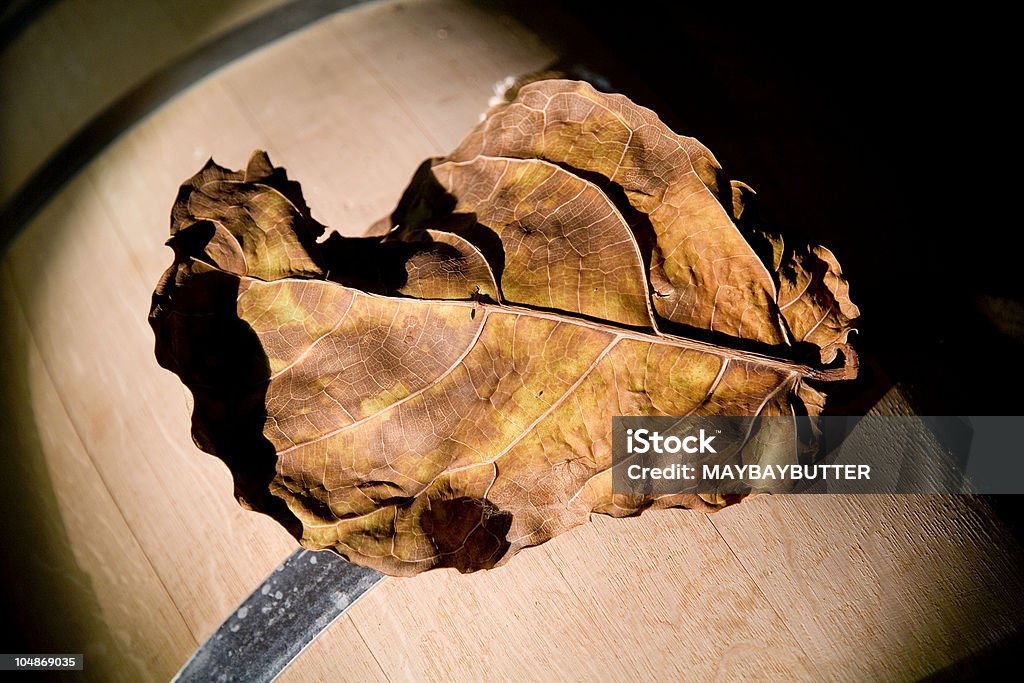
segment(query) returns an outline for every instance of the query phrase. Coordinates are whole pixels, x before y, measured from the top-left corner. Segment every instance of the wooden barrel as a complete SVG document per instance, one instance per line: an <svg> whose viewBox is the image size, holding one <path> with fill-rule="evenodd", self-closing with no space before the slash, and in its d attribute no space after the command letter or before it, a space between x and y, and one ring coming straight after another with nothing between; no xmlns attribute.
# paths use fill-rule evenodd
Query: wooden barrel
<svg viewBox="0 0 1024 683"><path fill-rule="evenodd" d="M506 15L453 0L372 3L334 14L240 59L187 89L108 146L47 203L11 246L0 268L5 436L4 507L8 586L25 641L58 652L85 652L87 675L102 680L165 680L297 544L281 527L236 505L227 469L191 444L185 394L177 378L156 365L147 317L152 289L171 259L166 240L169 209L179 184L210 158L236 169L259 147L301 183L316 219L354 235L390 210L421 159L448 152L477 120L499 79L544 68L560 55ZM333 626L286 671L284 680L416 680L845 679L912 679L955 665L1000 642L1020 622L1021 551L987 506L972 497L775 496L755 498L713 515L672 509L618 521L596 515L591 523L520 554L502 568L463 576L449 569L382 583Z"/></svg>

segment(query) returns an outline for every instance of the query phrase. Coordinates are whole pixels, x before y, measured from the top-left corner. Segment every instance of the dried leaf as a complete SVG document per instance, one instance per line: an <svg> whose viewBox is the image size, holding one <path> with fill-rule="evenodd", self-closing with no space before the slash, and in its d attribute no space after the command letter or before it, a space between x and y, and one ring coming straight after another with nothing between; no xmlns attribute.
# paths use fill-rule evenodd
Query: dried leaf
<svg viewBox="0 0 1024 683"><path fill-rule="evenodd" d="M711 510L727 501L688 495L647 498L611 494L611 417L615 415L762 414L820 413L825 396L806 381L852 378L856 358L845 342L858 314L834 256L822 247L785 247L780 238L768 237L770 262L763 262L735 223L750 188L722 180L718 163L698 141L673 134L651 111L578 82L550 80L524 86L514 101L497 105L449 157L423 162L381 237L325 237L294 184L260 152L244 171L232 172L211 162L183 186L171 214L174 263L156 289L150 318L161 364L177 373L194 394L193 436L199 446L229 464L241 503L275 517L309 548L329 548L356 562L401 576L444 565L467 571L491 567L586 520L591 511L623 517L650 507L682 506ZM758 457L773 463L790 456L765 446Z"/></svg>

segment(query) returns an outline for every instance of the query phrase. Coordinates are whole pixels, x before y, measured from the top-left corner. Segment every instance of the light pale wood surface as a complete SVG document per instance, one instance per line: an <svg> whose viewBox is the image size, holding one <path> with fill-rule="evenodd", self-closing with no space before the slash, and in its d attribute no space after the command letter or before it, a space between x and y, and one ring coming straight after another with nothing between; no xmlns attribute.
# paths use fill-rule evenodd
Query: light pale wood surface
<svg viewBox="0 0 1024 683"><path fill-rule="evenodd" d="M56 528L45 532L68 544L68 576L80 577L79 602L67 606L97 628L86 668L96 679L165 680L295 545L275 523L236 506L225 467L190 444L185 394L176 377L156 366L147 315L150 293L172 256L165 246L169 209L178 185L212 155L223 165L239 168L253 148L264 148L300 182L317 218L351 235L390 210L421 159L450 149L478 117L499 78L545 67L556 55L512 21L452 0L372 4L336 15L263 49L202 81L121 137L61 191L13 245L0 270L10 386L27 396L6 418L25 446L24 474ZM560 680L687 679L911 680L963 659L1006 636L1021 619L1022 551L989 509L973 499L940 497L759 497L711 516L674 509L623 521L596 516L592 523L519 555L505 568L464 576L447 570L381 584L340 620L287 671L283 680Z"/></svg>
<svg viewBox="0 0 1024 683"><path fill-rule="evenodd" d="M0 52L0 101L4 102L0 124L0 148L4 162L0 166L0 204L7 200L43 161L93 117L148 76L212 38L289 0L131 0L61 0L45 11Z"/></svg>

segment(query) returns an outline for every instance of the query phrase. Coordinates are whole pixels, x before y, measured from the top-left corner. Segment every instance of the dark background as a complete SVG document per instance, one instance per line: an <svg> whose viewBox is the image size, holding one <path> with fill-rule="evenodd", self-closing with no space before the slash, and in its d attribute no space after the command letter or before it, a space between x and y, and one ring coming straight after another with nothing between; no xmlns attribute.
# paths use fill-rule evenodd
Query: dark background
<svg viewBox="0 0 1024 683"><path fill-rule="evenodd" d="M1024 340L1024 288L1016 261L1023 241L1012 208L1015 180L1000 170L1011 154L1009 47L1012 41L996 16L832 8L829 15L775 9L693 8L680 3L625 3L614 13L581 1L508 3L504 6L576 61L607 77L615 88L654 110L677 132L697 137L711 149L730 177L748 182L757 192L757 222L769 231L798 236L831 248L842 266L863 317L854 341L867 367L856 391L840 398L838 408L860 413L896 382L920 414L1021 414L1024 368L1018 360Z"/></svg>

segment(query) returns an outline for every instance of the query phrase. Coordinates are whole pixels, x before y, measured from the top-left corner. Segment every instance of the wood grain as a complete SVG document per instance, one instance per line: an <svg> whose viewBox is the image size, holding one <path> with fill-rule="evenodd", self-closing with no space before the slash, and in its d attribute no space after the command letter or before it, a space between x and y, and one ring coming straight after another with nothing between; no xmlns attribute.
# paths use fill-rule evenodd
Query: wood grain
<svg viewBox="0 0 1024 683"><path fill-rule="evenodd" d="M79 620L95 622L89 630L70 629L60 636L77 644L90 662L90 675L109 680L157 680L154 671L169 671L196 647L196 641L121 512L69 418L61 398L27 328L14 294L6 267L0 273L0 299L6 312L4 329L9 341L16 339L24 354L21 370L30 389L25 414L15 416L25 428L38 430L38 449L18 449L21 483L38 495L52 498L35 502L50 513L40 518L54 526L46 532L46 543L64 540L67 544L46 561L52 579L36 589L42 592L60 589L52 581L68 582L75 592L71 600L51 608L60 611L60 623L81 627Z"/></svg>
<svg viewBox="0 0 1024 683"><path fill-rule="evenodd" d="M652 520L611 520L603 517L532 552L527 551L503 569L463 576L449 572L429 572L419 580L386 582L354 609L350 616L392 680L443 680L447 679L606 680L701 677L813 679L809 661L740 567L713 554L728 550L703 515L678 511L655 515L660 533L645 532ZM423 610L424 596L452 608ZM489 652L482 658L473 652Z"/></svg>
<svg viewBox="0 0 1024 683"><path fill-rule="evenodd" d="M762 496L710 517L744 568L799 642L823 678L854 680L919 679L1015 633L1021 620L1021 550L987 507L968 496L911 495Z"/></svg>
<svg viewBox="0 0 1024 683"><path fill-rule="evenodd" d="M122 136L57 196L19 238L3 262L5 345L26 368L14 386L30 397L5 419L19 435L40 492L35 500L50 546L65 544L88 619L75 623L104 624L106 649L94 648L95 672L123 670L164 680L295 545L273 522L236 506L225 467L190 444L185 394L174 376L156 366L146 315L153 286L171 258L165 246L169 208L179 183L209 158L239 168L253 148L264 148L300 182L317 218L352 235L389 211L420 160L447 151L479 116L496 80L543 67L556 56L521 27L464 2L427 0L407 3L384 2L343 12L265 48L202 81ZM446 570L382 584L344 616L285 673L284 680L634 679L659 677L908 680L940 669L1002 639L1021 623L1021 551L988 508L972 498L777 496L753 499L712 516L667 510L621 521L604 517L518 556L506 568L464 576Z"/></svg>

